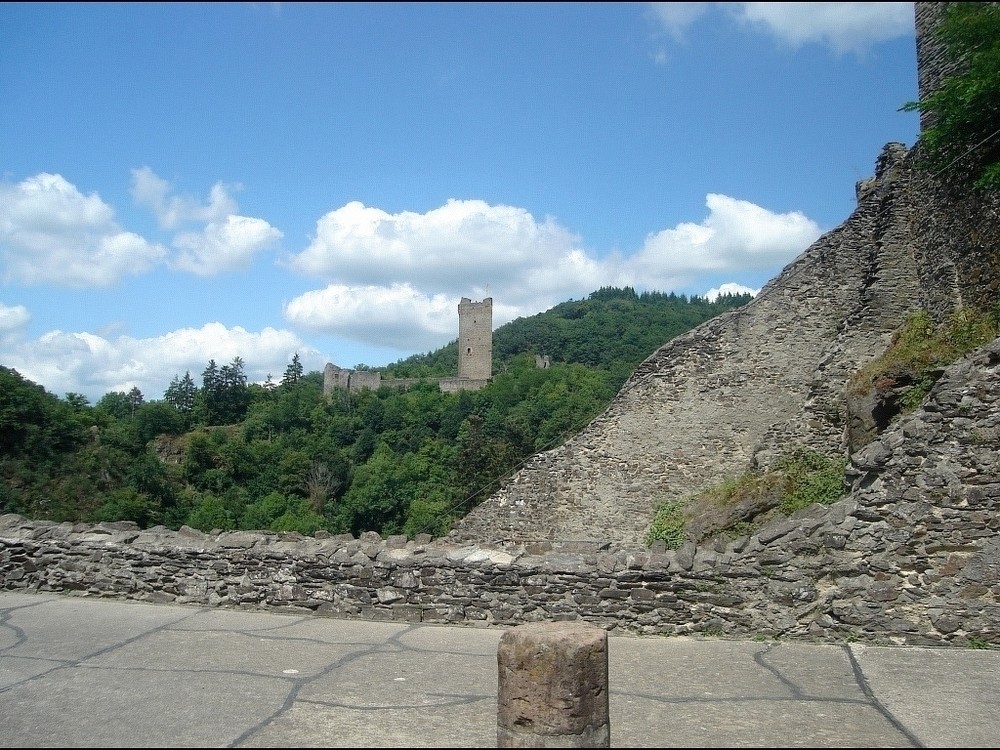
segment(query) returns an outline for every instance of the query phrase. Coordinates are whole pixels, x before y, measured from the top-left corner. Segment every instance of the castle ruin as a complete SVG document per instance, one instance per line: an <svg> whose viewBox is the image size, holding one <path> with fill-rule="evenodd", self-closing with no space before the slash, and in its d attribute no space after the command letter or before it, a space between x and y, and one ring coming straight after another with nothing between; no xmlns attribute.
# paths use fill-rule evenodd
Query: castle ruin
<svg viewBox="0 0 1000 750"><path fill-rule="evenodd" d="M441 391L450 393L465 390L479 390L486 386L492 377L492 298L486 298L479 302L463 297L458 306L459 322L458 355L459 363L457 377L429 378L394 378L384 379L378 370L353 370L341 368L328 362L324 369L323 393L327 396L336 389L355 391L365 389L376 390L382 386L405 388L422 381L433 381L437 383Z"/></svg>
<svg viewBox="0 0 1000 750"><path fill-rule="evenodd" d="M487 298L480 302L474 302L467 298L462 298L458 307L459 319L459 378L466 378L473 381L488 381L492 375L492 298Z"/></svg>

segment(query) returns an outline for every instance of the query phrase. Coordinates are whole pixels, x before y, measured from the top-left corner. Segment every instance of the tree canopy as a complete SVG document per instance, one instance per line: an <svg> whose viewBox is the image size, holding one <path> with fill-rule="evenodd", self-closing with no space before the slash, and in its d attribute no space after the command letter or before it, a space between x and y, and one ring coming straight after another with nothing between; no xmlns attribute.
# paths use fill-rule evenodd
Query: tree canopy
<svg viewBox="0 0 1000 750"><path fill-rule="evenodd" d="M566 302L542 314L508 323L494 332L494 378L483 390L445 393L429 378L409 387L323 394L323 373L305 373L296 353L279 382L248 383L242 357L220 366L211 359L201 374L200 388L189 371L174 376L160 400L147 398L138 390L106 393L92 408L80 394L68 393L64 401L9 369L0 367L0 513L15 512L37 519L84 522L131 520L145 526L286 531L311 532L441 533L490 493L527 458L570 437L605 408L634 367L671 338L712 317L748 302L750 295L721 297L716 301L605 288L583 300ZM413 378L453 375L457 368L456 343L435 352L402 360L393 367ZM536 367L536 354L548 355L550 367Z"/></svg>
<svg viewBox="0 0 1000 750"><path fill-rule="evenodd" d="M990 2L948 2L935 32L955 70L944 77L937 89L918 102L907 102L902 111L918 111L932 116L920 135L927 157L927 166L937 171L951 170L968 176L976 188L993 191L1000 189L1000 5Z"/></svg>

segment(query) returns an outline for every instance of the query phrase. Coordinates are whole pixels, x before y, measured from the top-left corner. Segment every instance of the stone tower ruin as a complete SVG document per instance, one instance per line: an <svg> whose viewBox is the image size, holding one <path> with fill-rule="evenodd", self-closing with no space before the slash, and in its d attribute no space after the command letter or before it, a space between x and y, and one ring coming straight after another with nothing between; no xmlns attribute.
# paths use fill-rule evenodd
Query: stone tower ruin
<svg viewBox="0 0 1000 750"><path fill-rule="evenodd" d="M435 378L383 378L381 372L374 370L348 370L327 362L324 370L323 393L327 396L337 390L359 391L363 389L376 390L381 387L408 388L423 380L436 381L441 391L450 393L466 390L480 390L488 384L492 377L492 298L487 298L480 302L474 302L464 296L459 303L458 376Z"/></svg>
<svg viewBox="0 0 1000 750"><path fill-rule="evenodd" d="M489 380L492 375L492 298L486 298L479 303L463 297L458 305L459 323L458 355L459 363L458 377L474 380Z"/></svg>

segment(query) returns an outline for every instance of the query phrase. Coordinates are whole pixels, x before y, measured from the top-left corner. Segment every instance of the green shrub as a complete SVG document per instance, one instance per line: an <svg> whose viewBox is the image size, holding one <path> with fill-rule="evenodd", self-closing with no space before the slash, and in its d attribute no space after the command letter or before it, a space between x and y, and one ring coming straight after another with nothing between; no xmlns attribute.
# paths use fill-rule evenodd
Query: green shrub
<svg viewBox="0 0 1000 750"><path fill-rule="evenodd" d="M933 114L932 121L922 131L921 140L926 150L926 166L938 173L950 170L967 178L977 188L989 191L1000 190L1000 142L996 137L1000 122L1000 6L991 2L945 2L943 16L934 34L943 47L947 61L959 63L924 100L905 103L901 110Z"/></svg>
<svg viewBox="0 0 1000 750"><path fill-rule="evenodd" d="M684 543L684 536L685 518L683 512L683 504L678 501L669 501L661 504L657 509L650 530L647 535L646 542L648 546L658 539L665 542L667 549L677 550Z"/></svg>
<svg viewBox="0 0 1000 750"><path fill-rule="evenodd" d="M804 450L796 450L779 462L779 468L783 475L783 487L780 511L787 515L816 503L823 504L833 504L845 494L847 488L845 482L846 459L841 457L831 458L814 451Z"/></svg>
<svg viewBox="0 0 1000 750"><path fill-rule="evenodd" d="M847 490L845 481L846 459L842 457L831 457L809 449L797 448L784 455L770 471L749 471L686 498L664 501L657 508L646 541L647 547L657 540L662 540L668 549L678 549L684 542L692 508L706 505L726 509L740 506L740 516L733 514L723 528L714 529L730 536L749 534L773 516L774 510L786 516L813 504L831 504L843 497ZM757 517L747 517L746 511L755 507L761 510Z"/></svg>
<svg viewBox="0 0 1000 750"><path fill-rule="evenodd" d="M848 386L852 393L859 395L872 387L890 387L904 377L910 385L899 398L899 405L904 413L916 409L928 394L945 366L950 365L973 350L988 343L1000 333L1000 309L988 312L966 308L955 311L943 324L935 325L927 310L918 310L910 314L896 333L885 352L853 375Z"/></svg>

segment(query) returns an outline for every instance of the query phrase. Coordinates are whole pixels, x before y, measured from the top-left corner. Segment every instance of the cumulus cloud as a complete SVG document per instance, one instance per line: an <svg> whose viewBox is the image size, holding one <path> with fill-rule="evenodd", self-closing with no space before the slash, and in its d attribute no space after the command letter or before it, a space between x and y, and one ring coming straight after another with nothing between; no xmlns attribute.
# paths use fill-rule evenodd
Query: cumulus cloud
<svg viewBox="0 0 1000 750"><path fill-rule="evenodd" d="M144 273L165 257L167 250L160 245L151 243L136 234L122 230L114 220L114 211L95 193L86 196L60 175L42 173L16 184L0 186L0 257L3 261L4 280L30 284L49 283L72 287L98 287L113 285L126 275Z"/></svg>
<svg viewBox="0 0 1000 750"><path fill-rule="evenodd" d="M284 313L288 321L314 331L329 332L359 342L377 342L380 346L404 349L429 350L457 337L457 301L452 295L422 293L409 284L394 284L390 286L363 286L353 287L341 284L332 284L322 289L308 292L296 298L285 306Z"/></svg>
<svg viewBox="0 0 1000 750"><path fill-rule="evenodd" d="M498 326L523 314L535 314L571 296L585 294L607 284L608 264L588 256L579 246L579 239L553 219L536 220L526 209L474 200L449 200L446 204L425 213L403 212L392 214L354 201L326 214L318 221L316 235L307 248L287 261L292 268L330 282L327 287L300 295L285 306L285 319L298 326L380 346L413 349L438 347L456 337L457 305L462 296L481 298L495 295L494 324Z"/></svg>
<svg viewBox="0 0 1000 750"><path fill-rule="evenodd" d="M136 203L150 208L163 228L172 229L191 224L205 224L201 230L180 232L173 237L171 245L177 251L170 263L171 268L205 276L248 267L256 254L272 247L282 238L283 234L263 219L237 215L238 207L227 186L220 182L213 186L205 203L188 196L172 195L172 185L147 167L132 170L132 195Z"/></svg>
<svg viewBox="0 0 1000 750"><path fill-rule="evenodd" d="M0 342L4 342L17 336L30 320L31 317L28 309L21 305L10 306L0 303Z"/></svg>
<svg viewBox="0 0 1000 750"><path fill-rule="evenodd" d="M20 328L27 324L31 316L27 309L21 305L10 306L0 303L0 332L6 331L9 332Z"/></svg>
<svg viewBox="0 0 1000 750"><path fill-rule="evenodd" d="M211 275L221 271L246 268L257 253L274 245L282 237L282 233L261 219L231 215L223 221L208 224L203 231L182 233L174 237L172 245L180 251L170 265L174 268L202 275Z"/></svg>
<svg viewBox="0 0 1000 750"><path fill-rule="evenodd" d="M318 221L316 236L306 250L290 259L291 267L309 275L361 285L395 283L431 284L456 290L467 287L471 280L487 283L509 283L524 265L552 265L575 250L578 239L552 219L538 221L525 209L503 205L492 206L480 200L449 200L445 205L422 214L405 211L393 215L355 201L328 213Z"/></svg>
<svg viewBox="0 0 1000 750"><path fill-rule="evenodd" d="M851 53L861 55L879 43L913 34L913 3L827 2L751 2L747 3L651 3L652 13L659 27L676 40L682 39L695 21L709 13L713 6L746 28L767 33L782 44L795 48L812 43L824 45L838 54ZM659 61L665 60L665 53L661 51L656 55Z"/></svg>
<svg viewBox="0 0 1000 750"><path fill-rule="evenodd" d="M718 194L710 194L705 198L709 215L699 224L686 222L648 236L642 249L628 261L625 274L636 284L656 289L667 289L689 281L699 273L736 273L742 271L778 268L801 252L820 236L821 231L818 225L799 212L775 213L749 202Z"/></svg>
<svg viewBox="0 0 1000 750"><path fill-rule="evenodd" d="M453 201L424 213L391 214L353 202L322 217L312 244L288 263L323 280L324 284L285 303L283 315L296 329L327 334L384 350L429 351L457 339L457 306L461 298L494 298L494 327L540 312L568 299L581 298L603 286L631 286L639 290L663 291L694 287L705 273L731 281L707 292L710 298L728 291L756 291L739 282L747 271L755 276L774 274L820 235L818 226L799 212L779 213L725 195L708 194L705 218L651 233L633 254L594 255L580 245L578 238L551 218L537 220L525 209L473 201ZM257 333L215 322L142 340L119 334L53 331L32 342L15 335L28 320L28 311L21 306L0 305L0 337L5 331L3 362L56 393L79 392L94 400L108 392L138 388L149 398L160 398L171 378L189 371L197 378L211 358L221 365L238 355L246 362L250 380L279 377L296 351L308 370L320 370L327 360L291 331L267 328ZM253 252L281 236L265 222L231 215L203 230L180 235L178 261L196 273L244 263ZM87 223L106 226L112 220L110 210L98 198L78 195L58 212L47 212L48 231Z"/></svg>
<svg viewBox="0 0 1000 750"><path fill-rule="evenodd" d="M170 195L172 188L169 182L158 176L149 167L145 166L141 168L132 170L132 195L137 204L150 208L163 228L172 229L187 223L210 223L223 221L228 215L237 212L236 201L229 195L229 190L221 181L212 187L207 202L203 203L193 197ZM240 189L237 184L233 189Z"/></svg>
<svg viewBox="0 0 1000 750"><path fill-rule="evenodd" d="M892 2L882 3L860 2L796 2L774 3L757 2L732 4L732 12L738 20L752 27L763 29L782 42L796 48L809 43L817 43L827 46L837 53L863 53L876 44L913 34L913 3Z"/></svg>
<svg viewBox="0 0 1000 750"><path fill-rule="evenodd" d="M110 391L126 391L138 386L148 400L161 398L171 379L188 371L200 386L200 376L211 358L221 367L240 355L245 364L248 380L262 383L269 373L278 381L296 352L307 371L322 369L327 359L292 332L267 327L257 333L212 322L199 327L179 329L157 337L135 338L124 336L109 338L85 332L50 331L35 341L23 342L4 354L4 364L17 370L21 375L60 396L67 392L81 392L93 402Z"/></svg>
<svg viewBox="0 0 1000 750"><path fill-rule="evenodd" d="M551 218L539 222L524 209L489 205L480 201L452 201L425 214L408 213L392 214L354 202L327 214L318 223L316 237L305 251L289 260L291 266L329 282L325 287L299 295L284 306L285 319L295 326L374 345L412 351L433 349L457 338L457 305L461 297L494 297L494 326L537 313L567 299L580 298L603 286L631 286L641 290L669 290L693 284L701 273L730 274L777 271L819 236L819 226L800 213L775 213L751 203L712 193L706 199L708 214L701 223L685 223L650 235L635 255L597 257L580 246L577 238Z"/></svg>
<svg viewBox="0 0 1000 750"><path fill-rule="evenodd" d="M749 294L754 297L761 291L760 288L751 288L740 284L732 283L724 283L718 287L714 287L702 295L710 302L714 302L722 295L736 295Z"/></svg>

